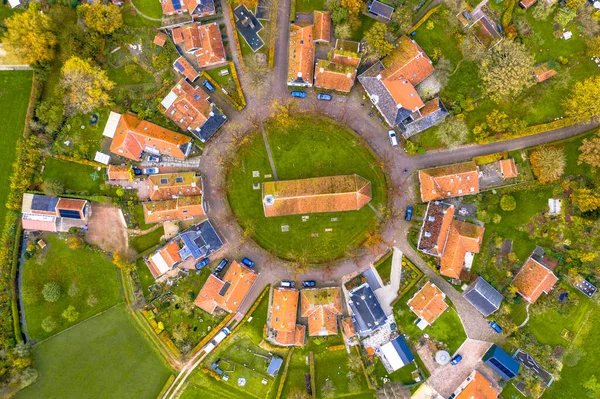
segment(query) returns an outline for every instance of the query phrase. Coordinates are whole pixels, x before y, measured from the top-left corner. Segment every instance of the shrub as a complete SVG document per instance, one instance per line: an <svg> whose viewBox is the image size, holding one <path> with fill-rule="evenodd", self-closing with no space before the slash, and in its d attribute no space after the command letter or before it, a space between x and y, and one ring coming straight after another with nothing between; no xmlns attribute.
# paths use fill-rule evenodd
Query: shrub
<svg viewBox="0 0 600 399"><path fill-rule="evenodd" d="M72 322L76 321L79 317L79 313L73 305L69 305L62 313L62 317L66 319L67 321Z"/></svg>
<svg viewBox="0 0 600 399"><path fill-rule="evenodd" d="M55 282L50 282L45 284L42 290L42 294L47 302L55 302L60 298L61 290L59 285Z"/></svg>
<svg viewBox="0 0 600 399"><path fill-rule="evenodd" d="M49 316L43 320L41 324L42 329L47 332L49 332L53 331L56 327L56 323L51 316Z"/></svg>
<svg viewBox="0 0 600 399"><path fill-rule="evenodd" d="M500 202L500 206L503 211L511 211L515 209L517 204L515 199L514 196L510 195L503 195Z"/></svg>

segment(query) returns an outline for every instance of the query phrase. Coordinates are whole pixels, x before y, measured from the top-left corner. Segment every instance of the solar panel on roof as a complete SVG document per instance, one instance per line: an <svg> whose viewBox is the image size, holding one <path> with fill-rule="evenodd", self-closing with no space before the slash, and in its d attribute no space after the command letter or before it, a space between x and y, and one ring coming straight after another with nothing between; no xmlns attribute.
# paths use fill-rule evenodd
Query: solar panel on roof
<svg viewBox="0 0 600 399"><path fill-rule="evenodd" d="M161 178L160 180L160 184L168 184L169 179L167 178Z"/></svg>
<svg viewBox="0 0 600 399"><path fill-rule="evenodd" d="M176 61L174 65L176 69L180 72L183 72L184 71L184 67L178 62L180 61Z"/></svg>
<svg viewBox="0 0 600 399"><path fill-rule="evenodd" d="M77 219L81 219L81 216L79 211L75 210L70 210L60 209L59 211L59 215L64 218Z"/></svg>
<svg viewBox="0 0 600 399"><path fill-rule="evenodd" d="M198 94L194 94L194 99L197 100L201 100L201 96Z"/></svg>
<svg viewBox="0 0 600 399"><path fill-rule="evenodd" d="M178 183L182 183L184 182L184 178L182 177L176 177L176 182Z"/></svg>
<svg viewBox="0 0 600 399"><path fill-rule="evenodd" d="M221 296L224 296L226 293L231 284L228 280L223 286L219 292L220 297Z"/></svg>
<svg viewBox="0 0 600 399"><path fill-rule="evenodd" d="M179 10L181 9L181 5L180 0L172 0L173 5L174 9L178 11Z"/></svg>

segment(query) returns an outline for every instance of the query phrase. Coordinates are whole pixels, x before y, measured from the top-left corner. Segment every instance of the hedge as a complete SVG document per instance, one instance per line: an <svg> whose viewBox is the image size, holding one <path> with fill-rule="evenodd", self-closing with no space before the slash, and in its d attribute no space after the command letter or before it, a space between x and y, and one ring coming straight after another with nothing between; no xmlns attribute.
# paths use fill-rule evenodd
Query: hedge
<svg viewBox="0 0 600 399"><path fill-rule="evenodd" d="M516 6L516 0L509 0L506 7L505 11L502 16L501 21L501 26L505 31L512 22L513 11L515 6Z"/></svg>
<svg viewBox="0 0 600 399"><path fill-rule="evenodd" d="M239 79L236 69L235 65L232 61L230 64L230 68L231 74L236 84L236 89L240 103L241 108L240 109L244 108L247 104L246 103L245 97Z"/></svg>
<svg viewBox="0 0 600 399"><path fill-rule="evenodd" d="M421 25L427 21L429 17L435 13L441 6L441 4L434 7L430 10L413 26L410 31L411 33L417 30Z"/></svg>
<svg viewBox="0 0 600 399"><path fill-rule="evenodd" d="M14 330L15 336L18 343L23 343L23 339L20 320L20 314L18 304L18 292L17 277L19 258L20 240L23 230L21 221L17 220L17 229L14 240L11 270L11 278L12 298L11 302Z"/></svg>
<svg viewBox="0 0 600 399"><path fill-rule="evenodd" d="M345 345L342 344L342 345L329 346L327 349L330 351L338 351L343 350L345 349Z"/></svg>
<svg viewBox="0 0 600 399"><path fill-rule="evenodd" d="M167 347L176 353L180 354L180 352L176 345L173 342L168 335L166 331L164 331L157 335L161 341L167 345Z"/></svg>
<svg viewBox="0 0 600 399"><path fill-rule="evenodd" d="M204 71L202 71L199 75L209 81L214 87L218 89L223 93L225 98L227 102L237 110L243 109L245 105L245 98L243 104L239 104L238 102L234 100L232 96L227 93L229 92L224 91L223 87L216 82L213 78ZM236 69L229 68L232 72ZM243 93L242 96L243 99ZM237 79L237 74L236 77ZM239 80L238 83L239 85Z"/></svg>
<svg viewBox="0 0 600 399"><path fill-rule="evenodd" d="M53 157L54 158L67 161L76 163L89 166L96 167L104 168L107 166L98 162L82 159L80 159L59 154L54 154Z"/></svg>
<svg viewBox="0 0 600 399"><path fill-rule="evenodd" d="M542 124L533 125L526 128L522 131L518 133L503 133L499 139L495 137L489 137L485 139L477 141L479 145L480 144L486 144L514 139L529 136L554 130L570 126L576 125L577 123L574 118L565 117L565 118Z"/></svg>
<svg viewBox="0 0 600 399"><path fill-rule="evenodd" d="M241 51L241 46L240 44L237 30L234 29L234 35L233 33L235 43L236 45L236 51L238 55L239 61L243 71L247 73L247 68L244 61L242 52ZM233 13L232 9L232 5L228 4L227 6L230 19L231 23L235 26L235 22L236 20Z"/></svg>
<svg viewBox="0 0 600 399"><path fill-rule="evenodd" d="M476 157L475 156L472 160L478 165L484 165L489 164L508 157L508 152L497 152L499 153L495 153Z"/></svg>
<svg viewBox="0 0 600 399"><path fill-rule="evenodd" d="M310 375L311 379L311 389L312 397L316 399L316 376L315 369L314 352L310 351L309 354Z"/></svg>
<svg viewBox="0 0 600 399"><path fill-rule="evenodd" d="M403 288L398 294L397 299L392 302L392 306L410 290L423 276L423 272L419 269L405 256L404 256L402 260L402 268L406 267L412 269L417 275L412 282Z"/></svg>
<svg viewBox="0 0 600 399"><path fill-rule="evenodd" d="M285 385L285 381L287 376L289 365L294 351L294 347L292 347L289 351L287 356L286 361L282 375L278 389L276 397L276 399L280 399L283 389Z"/></svg>
<svg viewBox="0 0 600 399"><path fill-rule="evenodd" d="M270 68L274 68L274 60L275 52L277 24L278 12L277 13L279 0L273 0L271 7L272 10L274 10L274 18L273 16L270 22L271 24L270 30L269 45L268 60L268 64ZM296 1L291 1L294 3Z"/></svg>
<svg viewBox="0 0 600 399"><path fill-rule="evenodd" d="M290 18L289 16L289 18L292 23L295 21L296 9L296 0L291 0Z"/></svg>
<svg viewBox="0 0 600 399"><path fill-rule="evenodd" d="M110 204L114 203L112 197L96 195L83 195L73 194L61 193L60 197L70 198L83 199L95 202ZM28 190L27 193L44 195L43 191L35 190Z"/></svg>

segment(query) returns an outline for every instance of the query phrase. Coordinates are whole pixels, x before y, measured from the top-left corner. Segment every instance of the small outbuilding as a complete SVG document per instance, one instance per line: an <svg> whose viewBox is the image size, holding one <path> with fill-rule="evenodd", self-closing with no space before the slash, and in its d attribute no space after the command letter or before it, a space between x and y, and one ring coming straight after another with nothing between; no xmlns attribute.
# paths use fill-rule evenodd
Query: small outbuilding
<svg viewBox="0 0 600 399"><path fill-rule="evenodd" d="M498 310L503 299L503 296L485 280L481 277L478 277L474 283L472 283L463 295L467 301L471 303L476 309L486 317Z"/></svg>
<svg viewBox="0 0 600 399"><path fill-rule="evenodd" d="M398 337L382 346L380 349L383 358L385 358L384 364L388 372L393 372L412 362L415 358L405 340L402 336L398 336Z"/></svg>
<svg viewBox="0 0 600 399"><path fill-rule="evenodd" d="M282 365L283 361L283 359L277 356L273 356L270 361L267 370L267 374L268 374L274 377L277 375Z"/></svg>
<svg viewBox="0 0 600 399"><path fill-rule="evenodd" d="M388 5L383 3L376 0L373 0L368 8L370 13L383 18L390 20L394 11L394 8Z"/></svg>
<svg viewBox="0 0 600 399"><path fill-rule="evenodd" d="M487 365L505 380L510 380L518 375L520 368L520 363L497 345L493 345L485 354L482 359L486 365Z"/></svg>

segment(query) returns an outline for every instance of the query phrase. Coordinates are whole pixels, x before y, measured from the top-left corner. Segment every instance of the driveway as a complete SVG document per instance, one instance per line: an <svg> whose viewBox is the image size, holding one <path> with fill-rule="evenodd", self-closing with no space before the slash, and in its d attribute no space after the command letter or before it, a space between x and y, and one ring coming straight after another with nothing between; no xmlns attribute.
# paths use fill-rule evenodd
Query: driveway
<svg viewBox="0 0 600 399"><path fill-rule="evenodd" d="M128 244L127 235L127 229L121 209L117 207L94 202L92 205L92 214L88 221L88 230L85 235L85 239L88 243L96 245L108 252L114 252L126 249Z"/></svg>

